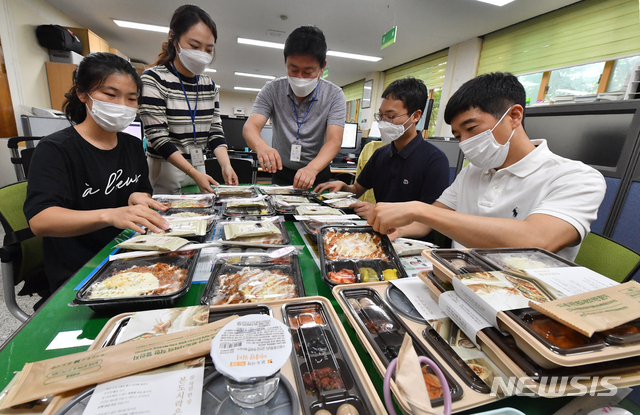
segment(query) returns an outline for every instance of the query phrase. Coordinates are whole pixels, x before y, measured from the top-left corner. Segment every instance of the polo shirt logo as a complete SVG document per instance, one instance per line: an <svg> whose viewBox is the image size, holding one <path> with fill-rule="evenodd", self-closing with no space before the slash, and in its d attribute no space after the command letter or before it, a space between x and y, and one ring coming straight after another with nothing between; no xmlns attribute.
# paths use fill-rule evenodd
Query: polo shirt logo
<svg viewBox="0 0 640 415"><path fill-rule="evenodd" d="M403 184L408 185L409 183L410 182L406 179L404 179L403 182Z"/></svg>
<svg viewBox="0 0 640 415"><path fill-rule="evenodd" d="M517 209L517 207L515 207L512 212L513 219L514 218L516 218L518 214Z"/></svg>

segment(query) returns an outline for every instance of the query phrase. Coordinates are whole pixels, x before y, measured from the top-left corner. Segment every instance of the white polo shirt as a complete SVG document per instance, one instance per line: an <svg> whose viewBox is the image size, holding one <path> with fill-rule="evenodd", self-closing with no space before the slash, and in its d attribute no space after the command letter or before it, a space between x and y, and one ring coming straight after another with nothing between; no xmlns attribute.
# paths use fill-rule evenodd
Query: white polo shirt
<svg viewBox="0 0 640 415"><path fill-rule="evenodd" d="M486 217L524 219L534 213L550 215L561 219L571 224L579 233L582 240L590 230L590 223L596 219L598 209L605 195L606 185L604 178L599 172L581 162L561 157L551 152L548 148L546 140L531 140L537 148L515 164L500 170L483 170L470 164L462 170L450 187L443 192L438 201L458 212ZM566 247L557 253L561 256L573 261L580 247L579 245ZM454 247L462 246L454 242Z"/></svg>

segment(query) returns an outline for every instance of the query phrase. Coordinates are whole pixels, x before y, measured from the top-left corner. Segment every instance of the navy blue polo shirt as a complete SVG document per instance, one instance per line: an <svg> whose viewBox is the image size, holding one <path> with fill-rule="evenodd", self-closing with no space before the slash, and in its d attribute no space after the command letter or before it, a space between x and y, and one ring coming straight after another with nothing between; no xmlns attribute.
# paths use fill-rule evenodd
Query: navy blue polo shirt
<svg viewBox="0 0 640 415"><path fill-rule="evenodd" d="M396 202L419 201L430 204L434 203L449 184L449 165L447 157L442 151L423 139L420 133L400 151L396 151L395 142L377 149L367 162L357 179L358 183L366 189L373 189L376 202Z"/></svg>

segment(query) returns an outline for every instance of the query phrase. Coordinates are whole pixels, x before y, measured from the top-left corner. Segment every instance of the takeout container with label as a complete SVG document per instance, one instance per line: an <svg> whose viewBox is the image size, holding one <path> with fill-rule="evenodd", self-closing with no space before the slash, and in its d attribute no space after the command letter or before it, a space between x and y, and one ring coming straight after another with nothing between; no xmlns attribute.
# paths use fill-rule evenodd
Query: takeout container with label
<svg viewBox="0 0 640 415"><path fill-rule="evenodd" d="M230 199L243 198L250 198L257 197L259 194L255 187L256 186L234 186L220 185L214 189L215 194L220 202Z"/></svg>
<svg viewBox="0 0 640 415"><path fill-rule="evenodd" d="M216 200L215 194L184 194L180 195L158 194L153 196L154 199L161 203L165 203L169 209L199 209L212 208Z"/></svg>
<svg viewBox="0 0 640 415"><path fill-rule="evenodd" d="M272 216L276 213L268 199L263 196L261 198L235 199L225 201L222 203L221 212L222 216L227 217L253 217Z"/></svg>
<svg viewBox="0 0 640 415"><path fill-rule="evenodd" d="M423 337L422 332L432 326L414 321L397 312L396 306L391 306L388 295L390 282L377 282L354 285L338 285L333 288L333 294L342 308L350 324L354 329L361 344L371 356L374 364L379 373L384 376L389 362L397 354L405 332L409 333L418 355L426 356L436 362L446 375L453 398L453 413L468 409L495 401L496 397L489 394L490 390L478 376L463 362L457 361L451 365L458 355L452 355L448 358L443 357L442 351L434 347L432 343ZM429 376L425 381L432 396L431 403L437 410L442 407L442 397L435 397L441 393L434 381L435 377ZM392 380L391 389L404 413L410 413L410 408L406 400L400 395L396 384Z"/></svg>
<svg viewBox="0 0 640 415"><path fill-rule="evenodd" d="M348 283L382 281L408 277L387 236L378 233L368 226L352 226L340 224L331 224L319 229L317 239L321 273L325 283L330 286Z"/></svg>
<svg viewBox="0 0 640 415"><path fill-rule="evenodd" d="M279 399L277 394L270 402L277 400L281 403L277 414L314 415L322 408L335 415L339 407L346 403L353 404L358 410L360 415L374 415L386 413L384 406L351 342L329 300L323 297L307 297L282 301L275 301L268 304L243 304L228 306L211 306L209 321L216 321L230 315L269 314L285 324L290 330L293 337L293 350L290 357L281 369L280 388L286 387L283 402ZM113 338L118 336L119 329L132 313L126 313L114 317L108 321L94 342L91 348L114 343ZM205 367L205 389L208 377L217 374L208 356ZM334 387L339 376L345 387L331 389L321 386L332 380ZM217 401L225 399L224 390L214 393ZM242 413L227 407L227 411L210 413ZM286 399L286 395L295 397L289 403ZM263 408L269 413L269 403ZM314 382L321 375L320 383ZM203 409L206 403L203 396ZM333 373L330 369L337 369Z"/></svg>
<svg viewBox="0 0 640 415"><path fill-rule="evenodd" d="M175 252L138 258L120 259L109 261L99 268L77 293L74 302L81 305L86 305L98 312L136 311L173 306L189 289L200 253L199 250Z"/></svg>
<svg viewBox="0 0 640 415"><path fill-rule="evenodd" d="M241 242L249 243L257 245L286 245L290 243L290 238L283 221L281 217L277 218L266 218L254 220L237 220L219 221L217 225L216 232L220 229L221 236L224 241Z"/></svg>
<svg viewBox="0 0 640 415"><path fill-rule="evenodd" d="M267 195L287 195L304 196L310 193L306 190L293 188L293 186L279 186L273 185L275 186L259 186L258 188L261 193Z"/></svg>

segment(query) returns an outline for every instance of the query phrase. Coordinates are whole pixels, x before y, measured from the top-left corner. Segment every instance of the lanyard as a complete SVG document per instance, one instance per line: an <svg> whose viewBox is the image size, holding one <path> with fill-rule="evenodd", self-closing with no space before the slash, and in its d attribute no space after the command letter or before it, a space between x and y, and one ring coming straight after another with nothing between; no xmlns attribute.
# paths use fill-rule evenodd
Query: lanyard
<svg viewBox="0 0 640 415"><path fill-rule="evenodd" d="M297 130L296 141L300 140L299 139L300 129L304 122L305 122L306 118L316 99L320 83L318 82L314 96L301 122L298 122L298 117L297 113L293 99L291 99L293 109L295 117L295 121L297 125Z"/></svg>
<svg viewBox="0 0 640 415"><path fill-rule="evenodd" d="M181 85L187 104L190 116L192 120L193 129L194 145L197 145L196 134L196 126L195 121L197 110L198 99L199 91L198 86L199 78L196 74L196 99L195 106L193 112L191 109L190 103L180 75L176 68L174 63L172 62L173 69L175 70Z"/></svg>

